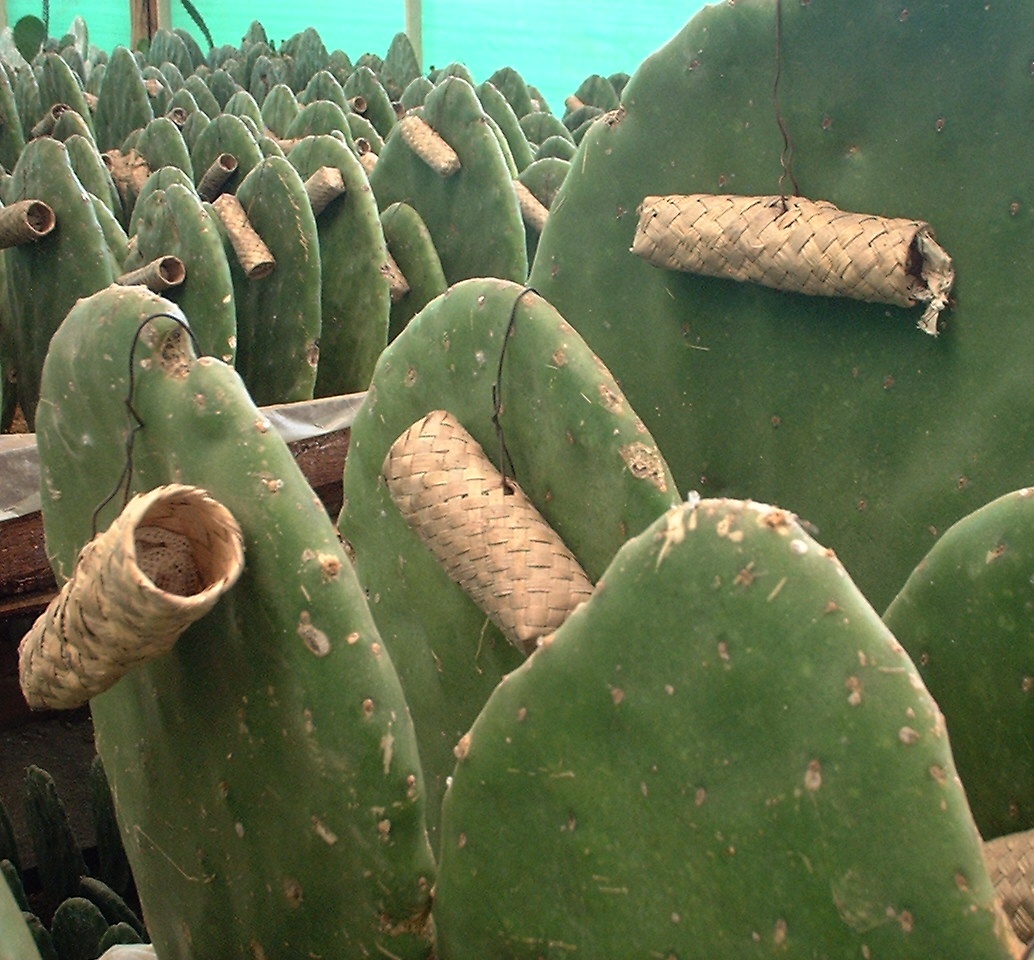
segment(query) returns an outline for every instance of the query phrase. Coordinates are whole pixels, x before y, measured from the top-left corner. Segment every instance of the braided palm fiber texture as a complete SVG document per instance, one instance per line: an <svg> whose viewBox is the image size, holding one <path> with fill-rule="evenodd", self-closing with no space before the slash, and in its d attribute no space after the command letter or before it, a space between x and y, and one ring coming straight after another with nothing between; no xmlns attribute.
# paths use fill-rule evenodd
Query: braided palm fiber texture
<svg viewBox="0 0 1034 960"><path fill-rule="evenodd" d="M466 429L447 411L432 411L402 434L392 446L381 470L391 495L405 519L452 578L514 645L529 653L535 648L537 639L558 628L577 605L590 597L593 586L572 554L518 486L501 475Z"/></svg>
<svg viewBox="0 0 1034 960"><path fill-rule="evenodd" d="M236 581L243 567L243 540L239 526L230 512L200 488L169 484L133 498L108 529L85 545L80 553L71 578L22 640L19 649L20 684L28 704L35 708L74 708L110 687L132 667L167 652L189 625L205 614Z"/></svg>
<svg viewBox="0 0 1034 960"><path fill-rule="evenodd" d="M928 305L919 326L930 333L936 333L938 314L945 307L955 273L949 255L935 243L929 224L920 221L846 212L827 202L795 197L696 194L645 197L631 251L656 266L755 283L782 290L815 295L838 296L910 307L922 302Z"/></svg>
<svg viewBox="0 0 1034 960"><path fill-rule="evenodd" d="M401 118L398 123L400 134L411 150L433 170L443 177L450 177L461 169L461 162L457 153L421 116L411 113Z"/></svg>
<svg viewBox="0 0 1034 960"><path fill-rule="evenodd" d="M999 901L1017 936L1025 944L1030 944L1034 939L1034 829L996 838L984 844L984 858Z"/></svg>

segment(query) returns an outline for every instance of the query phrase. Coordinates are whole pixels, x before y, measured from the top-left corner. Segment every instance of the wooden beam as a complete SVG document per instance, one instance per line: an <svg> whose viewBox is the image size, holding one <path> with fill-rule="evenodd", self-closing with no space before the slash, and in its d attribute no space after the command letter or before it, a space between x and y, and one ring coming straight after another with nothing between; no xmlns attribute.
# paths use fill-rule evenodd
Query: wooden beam
<svg viewBox="0 0 1034 960"><path fill-rule="evenodd" d="M150 41L159 26L159 0L130 0L131 40L131 49L136 49L142 40Z"/></svg>
<svg viewBox="0 0 1034 960"><path fill-rule="evenodd" d="M419 68L423 73L422 28L422 0L406 0L405 4L406 18L406 33L414 50Z"/></svg>

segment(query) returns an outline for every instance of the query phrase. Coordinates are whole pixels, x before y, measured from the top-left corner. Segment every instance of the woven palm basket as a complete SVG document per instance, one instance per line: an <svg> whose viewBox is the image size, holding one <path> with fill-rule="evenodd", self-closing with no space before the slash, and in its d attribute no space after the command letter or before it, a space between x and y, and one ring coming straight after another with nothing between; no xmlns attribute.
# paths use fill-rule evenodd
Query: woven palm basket
<svg viewBox="0 0 1034 960"><path fill-rule="evenodd" d="M131 668L169 651L186 628L207 613L236 581L243 567L243 536L231 512L199 488L176 484L163 486L133 498L108 529L85 545L79 554L71 577L19 644L20 686L30 707L73 709L110 687Z"/></svg>
<svg viewBox="0 0 1034 960"><path fill-rule="evenodd" d="M937 334L939 313L946 307L955 272L949 255L936 243L927 222L842 211L831 203L796 197L695 194L646 197L643 202L631 251L656 266L706 275L753 282L776 289L813 295L844 297L908 307L926 305L918 326L929 334Z"/></svg>
<svg viewBox="0 0 1034 960"><path fill-rule="evenodd" d="M574 556L514 481L503 477L468 431L447 411L433 411L405 431L392 446L381 470L392 498L406 520L451 577L509 640L527 653L532 651L540 638L554 631L579 604L590 597L593 586Z"/></svg>

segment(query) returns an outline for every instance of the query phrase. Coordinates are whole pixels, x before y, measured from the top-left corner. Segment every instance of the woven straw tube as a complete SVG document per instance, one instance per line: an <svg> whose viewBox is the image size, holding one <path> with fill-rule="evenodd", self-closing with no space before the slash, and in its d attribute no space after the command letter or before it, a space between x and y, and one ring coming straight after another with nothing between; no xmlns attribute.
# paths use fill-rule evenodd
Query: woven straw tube
<svg viewBox="0 0 1034 960"><path fill-rule="evenodd" d="M304 185L314 216L318 217L332 201L346 192L346 188L340 168L328 166L322 166L306 180Z"/></svg>
<svg viewBox="0 0 1034 960"><path fill-rule="evenodd" d="M1034 829L997 838L984 843L984 858L998 899L1018 938L1026 945L1034 941Z"/></svg>
<svg viewBox="0 0 1034 960"><path fill-rule="evenodd" d="M514 186L522 216L525 223L533 228L537 233L541 234L545 227L549 212L547 207L543 204L538 199L526 185L519 180L514 180Z"/></svg>
<svg viewBox="0 0 1034 960"><path fill-rule="evenodd" d="M922 303L927 305L918 326L928 333L936 334L939 312L946 307L955 274L950 256L934 241L930 225L921 221L845 212L830 203L797 197L700 195L647 197L642 203L632 251L655 266L751 282L786 291L825 296L840 296L907 307Z"/></svg>
<svg viewBox="0 0 1034 960"><path fill-rule="evenodd" d="M593 587L578 562L526 496L512 481L504 479L466 429L447 411L432 411L402 434L391 447L382 469L390 494L403 516L451 577L515 645L530 654L538 639L559 627L576 606L590 597Z"/></svg>
<svg viewBox="0 0 1034 960"><path fill-rule="evenodd" d="M30 132L30 139L35 139L40 137L49 135L53 130L59 117L65 112L71 109L70 105L63 103L54 103L38 122L33 127Z"/></svg>
<svg viewBox="0 0 1034 960"><path fill-rule="evenodd" d="M233 193L224 193L219 195L212 204L222 223L236 255L238 262L249 280L261 279L272 273L276 265L274 255L251 224L244 207Z"/></svg>
<svg viewBox="0 0 1034 960"><path fill-rule="evenodd" d="M188 626L208 612L237 579L243 567L243 540L239 525L227 509L199 488L176 484L164 486L134 497L111 526L81 549L71 578L22 640L19 649L20 684L26 700L32 708L74 708L107 689L133 667L168 652Z"/></svg>
<svg viewBox="0 0 1034 960"><path fill-rule="evenodd" d="M163 292L183 284L186 277L186 266L180 258L174 255L164 255L137 269L120 275L114 282L126 286L143 285L153 292Z"/></svg>
<svg viewBox="0 0 1034 960"><path fill-rule="evenodd" d="M238 169L239 161L234 155L224 152L216 157L205 171L197 185L197 193L203 201L213 202L221 194L225 185L229 179Z"/></svg>
<svg viewBox="0 0 1034 960"><path fill-rule="evenodd" d="M52 232L56 224L56 216L53 209L43 201L30 199L15 202L0 209L0 248L6 248L36 241Z"/></svg>
<svg viewBox="0 0 1034 960"><path fill-rule="evenodd" d="M411 288L409 283L395 259L389 252L384 263L381 267L381 272L388 279L390 303L397 303L410 292Z"/></svg>
<svg viewBox="0 0 1034 960"><path fill-rule="evenodd" d="M461 164L458 154L421 116L411 113L400 119L397 125L401 136L413 152L441 177L449 177L459 171Z"/></svg>

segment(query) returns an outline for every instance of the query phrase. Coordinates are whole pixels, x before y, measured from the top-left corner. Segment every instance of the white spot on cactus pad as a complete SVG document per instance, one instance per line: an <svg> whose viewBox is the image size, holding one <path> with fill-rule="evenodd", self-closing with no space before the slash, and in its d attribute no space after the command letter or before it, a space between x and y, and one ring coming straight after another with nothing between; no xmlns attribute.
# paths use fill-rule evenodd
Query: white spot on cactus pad
<svg viewBox="0 0 1034 960"><path fill-rule="evenodd" d="M454 754L458 760L463 760L468 756L471 744L471 738L469 733L462 736L454 748Z"/></svg>
<svg viewBox="0 0 1034 960"><path fill-rule="evenodd" d="M302 611L300 615L297 632L309 650L318 657L326 656L331 650L331 643L326 633L312 624L310 614L306 611Z"/></svg>
<svg viewBox="0 0 1034 960"><path fill-rule="evenodd" d="M684 510L680 508L674 508L667 513L665 520L665 529L659 536L663 541L657 557L656 565L658 569L668 553L675 547L679 545L685 540L686 530L684 523Z"/></svg>
<svg viewBox="0 0 1034 960"><path fill-rule="evenodd" d="M736 523L738 518L736 514L730 512L721 518L716 525L715 530L716 534L720 537L729 539L732 543L740 543L743 539L744 535L742 530L735 529Z"/></svg>
<svg viewBox="0 0 1034 960"><path fill-rule="evenodd" d="M389 731L382 736L380 743L380 747L382 754L384 775L389 774L393 757L395 738Z"/></svg>
<svg viewBox="0 0 1034 960"><path fill-rule="evenodd" d="M821 762L814 758L809 764L804 776L804 785L807 790L813 792L817 792L822 786Z"/></svg>
<svg viewBox="0 0 1034 960"><path fill-rule="evenodd" d="M329 828L315 815L310 818L316 833L327 845L335 845L338 841L338 836Z"/></svg>

